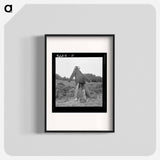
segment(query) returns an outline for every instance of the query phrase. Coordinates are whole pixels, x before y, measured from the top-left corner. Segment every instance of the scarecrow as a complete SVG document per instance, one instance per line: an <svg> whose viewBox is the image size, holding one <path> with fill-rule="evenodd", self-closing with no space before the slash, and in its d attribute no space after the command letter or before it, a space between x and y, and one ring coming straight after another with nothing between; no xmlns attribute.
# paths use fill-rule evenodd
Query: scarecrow
<svg viewBox="0 0 160 160"><path fill-rule="evenodd" d="M90 94L88 89L86 85L86 82L90 82L90 80L80 71L80 67L76 66L75 66L73 71L69 79L69 83L73 78L74 76L75 78L75 84L76 82L75 92L74 96L75 100L78 100L78 90L81 89L82 91L83 100L87 101L86 100L86 96L90 97Z"/></svg>

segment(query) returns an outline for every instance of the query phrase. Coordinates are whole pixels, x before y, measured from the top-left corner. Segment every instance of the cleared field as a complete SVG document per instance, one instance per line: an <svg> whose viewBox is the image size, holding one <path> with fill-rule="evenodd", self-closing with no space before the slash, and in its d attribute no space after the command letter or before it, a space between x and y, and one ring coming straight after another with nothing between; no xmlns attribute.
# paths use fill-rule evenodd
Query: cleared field
<svg viewBox="0 0 160 160"><path fill-rule="evenodd" d="M56 106L58 107L64 106L62 107L73 106L102 106L102 87L103 87L101 82L91 82L86 84L89 90L91 97L88 97L86 102L82 102L81 100L75 101L74 99L75 83L74 81L70 82L62 80L56 80ZM81 97L81 91L78 92L78 97Z"/></svg>

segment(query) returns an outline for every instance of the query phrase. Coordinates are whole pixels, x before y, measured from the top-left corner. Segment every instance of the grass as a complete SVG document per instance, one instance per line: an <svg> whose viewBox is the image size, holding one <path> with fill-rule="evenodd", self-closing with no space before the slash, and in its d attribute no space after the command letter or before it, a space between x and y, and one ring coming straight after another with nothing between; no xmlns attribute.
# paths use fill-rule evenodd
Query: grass
<svg viewBox="0 0 160 160"><path fill-rule="evenodd" d="M91 82L86 84L89 90L91 97L87 99L87 101L86 102L76 101L74 100L75 82L73 81L70 82L62 80L56 80L56 106L61 106L65 107L70 106L102 106L102 83L100 82ZM78 95L78 97L81 97L81 93L79 90Z"/></svg>

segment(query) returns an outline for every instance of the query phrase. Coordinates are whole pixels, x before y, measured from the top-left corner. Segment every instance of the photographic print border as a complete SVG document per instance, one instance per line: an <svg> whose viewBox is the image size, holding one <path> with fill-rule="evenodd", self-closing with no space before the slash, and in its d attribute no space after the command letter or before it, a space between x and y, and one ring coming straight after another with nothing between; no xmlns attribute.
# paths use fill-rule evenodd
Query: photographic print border
<svg viewBox="0 0 160 160"><path fill-rule="evenodd" d="M113 34L45 34L44 37L44 55L45 71L44 83L45 89L45 99L44 104L45 102L44 113L44 118L45 124L44 128L45 132L51 133L56 132L87 132L96 132L94 133L100 132L111 133L115 132L115 35ZM113 126L112 128L114 129L110 130L98 130L100 131L94 130L47 130L47 105L46 107L47 94L46 89L47 91L47 65L46 61L47 47L47 37L51 37L54 36L59 36L57 37L66 36L72 37L77 36L92 37L98 37L96 36L103 37L108 36L113 38L113 60L112 64L113 70L113 84L112 89L113 87L112 95L113 93L112 98L113 102L112 111Z"/></svg>
<svg viewBox="0 0 160 160"><path fill-rule="evenodd" d="M52 112L87 112L107 112L107 101L106 96L107 98L107 53L94 52L88 53L90 52L73 52L69 53L65 52L64 53L60 52L53 52L52 55ZM73 55L78 58L79 57L87 58L98 57L96 58L102 57L102 80L103 78L102 85L103 89L102 94L103 92L102 101L102 106L70 106L62 107L64 106L58 107L56 107L56 97L55 93L56 87L56 81L55 83L56 77L56 73L55 68L56 70L56 64L55 59L57 56L58 55L63 55L65 54L69 54Z"/></svg>

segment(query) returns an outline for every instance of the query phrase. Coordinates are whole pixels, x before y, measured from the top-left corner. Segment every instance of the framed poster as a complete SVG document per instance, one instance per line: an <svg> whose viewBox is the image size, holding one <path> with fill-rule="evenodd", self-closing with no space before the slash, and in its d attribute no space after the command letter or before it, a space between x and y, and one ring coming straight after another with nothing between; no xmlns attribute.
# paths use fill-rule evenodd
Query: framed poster
<svg viewBox="0 0 160 160"><path fill-rule="evenodd" d="M80 132L84 131L89 132L114 132L114 35L80 35L76 34L70 35L67 34L63 35L45 35L45 97L45 132L71 132L76 131Z"/></svg>

